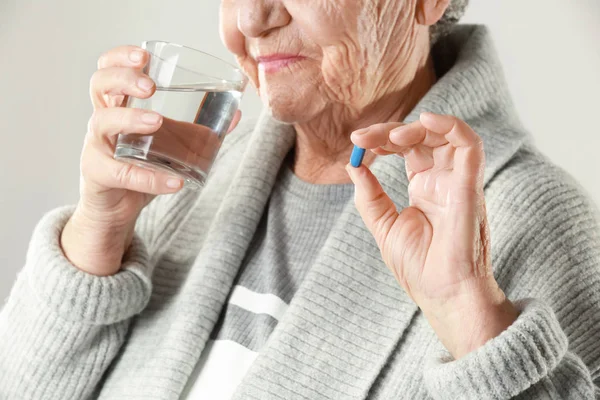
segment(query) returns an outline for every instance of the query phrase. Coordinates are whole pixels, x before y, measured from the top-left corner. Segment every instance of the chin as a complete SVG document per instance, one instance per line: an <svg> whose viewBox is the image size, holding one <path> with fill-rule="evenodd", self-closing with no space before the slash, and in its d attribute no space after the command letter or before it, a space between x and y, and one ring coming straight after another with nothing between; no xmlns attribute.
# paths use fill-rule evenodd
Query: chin
<svg viewBox="0 0 600 400"><path fill-rule="evenodd" d="M280 87L269 90L267 86L262 86L260 96L263 103L268 109L272 117L278 121L290 124L300 123L309 121L315 117L324 110L326 106L325 102L314 93L299 91L297 87Z"/></svg>
<svg viewBox="0 0 600 400"><path fill-rule="evenodd" d="M322 112L327 106L328 101L320 89L322 85L322 75L319 65L307 61L294 64L275 72L258 71L259 92L262 102L269 110L274 119L284 123L292 124L310 121Z"/></svg>

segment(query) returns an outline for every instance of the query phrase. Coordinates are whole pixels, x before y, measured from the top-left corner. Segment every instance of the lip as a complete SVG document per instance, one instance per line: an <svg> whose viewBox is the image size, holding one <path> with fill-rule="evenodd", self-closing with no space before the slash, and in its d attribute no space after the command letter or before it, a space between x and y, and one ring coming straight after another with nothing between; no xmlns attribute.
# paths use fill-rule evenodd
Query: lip
<svg viewBox="0 0 600 400"><path fill-rule="evenodd" d="M271 54L273 55L261 56L257 57L256 60L260 69L267 73L273 73L278 71L289 65L296 63L305 59L306 58L298 55L290 54Z"/></svg>

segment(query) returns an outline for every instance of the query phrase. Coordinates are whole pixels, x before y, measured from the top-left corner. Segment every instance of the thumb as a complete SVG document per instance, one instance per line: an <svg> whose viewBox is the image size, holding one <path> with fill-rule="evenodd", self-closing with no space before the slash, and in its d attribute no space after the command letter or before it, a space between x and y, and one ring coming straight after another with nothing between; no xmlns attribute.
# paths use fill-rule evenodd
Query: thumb
<svg viewBox="0 0 600 400"><path fill-rule="evenodd" d="M142 193L157 195L174 193L183 188L183 179L171 175L166 172L156 171L140 167L127 163L116 162L115 171L113 177L113 181L110 186L116 188L129 190Z"/></svg>
<svg viewBox="0 0 600 400"><path fill-rule="evenodd" d="M383 252L385 244L385 240L393 226L399 215L397 210L393 202L385 192L377 179L369 169L363 164L357 168L347 165L346 169L351 179L355 185L355 204L366 226L374 237L378 245Z"/></svg>
<svg viewBox="0 0 600 400"><path fill-rule="evenodd" d="M366 226L374 237L381 252L384 261L401 285L408 290L405 267L407 262L423 264L427 256L428 249L432 239L432 229L430 223L422 212L414 207L407 207L399 214L391 198L385 193L378 180L366 166L362 165L356 169L349 165L346 168L355 186L355 200L356 206Z"/></svg>

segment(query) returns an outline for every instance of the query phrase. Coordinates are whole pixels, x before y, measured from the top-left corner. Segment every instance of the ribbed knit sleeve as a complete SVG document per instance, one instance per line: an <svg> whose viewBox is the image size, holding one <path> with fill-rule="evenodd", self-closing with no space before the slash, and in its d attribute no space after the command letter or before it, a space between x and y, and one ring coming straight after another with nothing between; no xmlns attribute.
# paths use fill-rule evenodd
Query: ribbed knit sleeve
<svg viewBox="0 0 600 400"><path fill-rule="evenodd" d="M140 237L136 235L130 249L125 256L121 271L112 277L99 277L88 274L74 267L63 254L59 242L61 232L73 211L73 207L65 207L53 211L44 216L35 229L27 254L26 265L19 275L8 300L0 314L0 399L82 399L90 394L117 353L125 337L130 318L144 308L150 297L151 289L147 251Z"/></svg>
<svg viewBox="0 0 600 400"><path fill-rule="evenodd" d="M72 265L63 253L60 244L61 233L75 208L70 206L57 209L44 216L35 228L29 247L24 268L20 272L9 297L0 312L0 399L44 399L53 400L95 398L102 389L101 381L122 349L133 317L143 312L151 298L153 272L162 250L167 247L181 223L202 191L184 189L175 194L156 197L142 212L137 221L132 244L124 256L120 271L113 276L99 277L84 272ZM219 154L220 158L254 126L255 121L249 120L236 130L239 134L228 135Z"/></svg>
<svg viewBox="0 0 600 400"><path fill-rule="evenodd" d="M86 273L73 266L64 255L59 242L61 233L73 211L73 207L64 207L48 213L39 223L35 230L30 244L23 278L27 281L34 296L52 312L67 320L89 324L107 325L127 319L141 311L148 302L151 291L151 282L148 265L148 255L144 244L139 236L135 234L130 248L125 255L120 272L113 276L99 277Z"/></svg>
<svg viewBox="0 0 600 400"><path fill-rule="evenodd" d="M499 229L512 230L511 240L503 245L503 252L497 251L493 261L497 281L520 310L520 316L507 330L478 349L458 360L453 360L449 353L443 352L434 355L424 370L424 379L430 395L435 399L591 399L598 398L600 370L600 221L597 208L570 178L556 168L548 169L543 157L523 151L496 179L488 188L491 225L497 227L493 235L506 236ZM540 166L545 166L546 172L540 174ZM528 222L519 226L518 220Z"/></svg>
<svg viewBox="0 0 600 400"><path fill-rule="evenodd" d="M590 375L581 359L573 354L568 354L568 339L551 309L540 300L525 300L515 303L521 312L517 321L504 332L477 350L458 360L454 361L449 353L443 352L433 359L426 368L425 379L431 395L436 399L511 399L547 377L559 368L565 370L555 376L555 384L571 392L576 396L570 398L589 399L593 398L593 385Z"/></svg>

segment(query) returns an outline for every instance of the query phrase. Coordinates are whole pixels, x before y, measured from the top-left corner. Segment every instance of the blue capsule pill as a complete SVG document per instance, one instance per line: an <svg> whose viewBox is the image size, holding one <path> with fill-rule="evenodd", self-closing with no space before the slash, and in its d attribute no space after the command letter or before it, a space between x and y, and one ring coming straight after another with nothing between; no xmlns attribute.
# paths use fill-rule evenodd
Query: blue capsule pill
<svg viewBox="0 0 600 400"><path fill-rule="evenodd" d="M353 167L357 168L362 164L365 154L366 150L355 145L352 154L351 153L350 163Z"/></svg>

